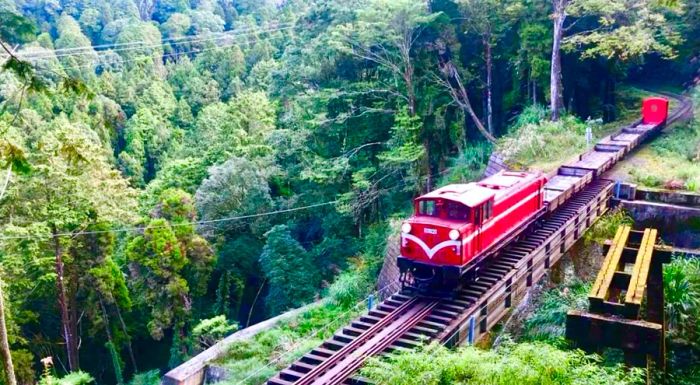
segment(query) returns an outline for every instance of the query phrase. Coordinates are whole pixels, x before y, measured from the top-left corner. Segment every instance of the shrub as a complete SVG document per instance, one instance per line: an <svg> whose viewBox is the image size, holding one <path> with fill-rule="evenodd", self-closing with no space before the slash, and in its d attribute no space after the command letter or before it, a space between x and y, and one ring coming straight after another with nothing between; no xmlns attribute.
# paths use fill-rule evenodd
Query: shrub
<svg viewBox="0 0 700 385"><path fill-rule="evenodd" d="M156 370L152 370L135 374L131 381L130 380L129 385L160 385L160 374L159 370L155 369Z"/></svg>
<svg viewBox="0 0 700 385"><path fill-rule="evenodd" d="M483 173L485 168L488 164L489 158L493 150L493 146L487 142L478 142L466 146L459 154L459 155L451 160L449 168L446 169L446 174L440 180L438 184L439 186L451 183L461 183L473 181L479 179Z"/></svg>
<svg viewBox="0 0 700 385"><path fill-rule="evenodd" d="M85 385L90 384L94 382L94 378L87 373L82 371L71 372L60 378L57 378L45 371L44 375L42 377L38 383L40 385Z"/></svg>
<svg viewBox="0 0 700 385"><path fill-rule="evenodd" d="M600 365L600 358L596 356L588 356L579 351L565 351L543 343L519 343L507 342L493 350L482 350L472 346L460 348L455 351L433 344L414 352L392 355L384 359L373 358L361 372L379 385L438 385L447 384L478 385L508 385L603 384L607 385L614 384L620 385L635 384L641 379L641 370L626 371L622 366L607 367Z"/></svg>
<svg viewBox="0 0 700 385"><path fill-rule="evenodd" d="M328 296L335 305L345 309L352 307L354 305L361 299L368 294L372 286L372 282L368 276L368 275L360 271L353 270L340 274L333 284L329 288Z"/></svg>
<svg viewBox="0 0 700 385"><path fill-rule="evenodd" d="M523 109L521 113L516 116L512 124L509 129L509 132L512 132L530 124L538 124L548 118L549 114L548 108L542 105L536 104L534 105L530 105Z"/></svg>
<svg viewBox="0 0 700 385"><path fill-rule="evenodd" d="M569 310L576 309L582 310L587 308L588 304L588 300L587 296L590 290L590 285L582 282L575 282L562 288L556 288L545 291L537 300L537 305L536 309L530 316L525 319L523 327L523 338L526 340L534 340L558 342L565 336L566 321L566 317Z"/></svg>
<svg viewBox="0 0 700 385"><path fill-rule="evenodd" d="M666 315L671 336L700 347L700 337L698 333L698 317L700 317L700 261L696 259L688 259L676 256L671 263L664 266L664 284Z"/></svg>
<svg viewBox="0 0 700 385"><path fill-rule="evenodd" d="M238 330L238 325L229 323L224 315L220 315L212 318L202 320L192 329L192 336L197 345L196 348L199 350L204 350L230 334Z"/></svg>
<svg viewBox="0 0 700 385"><path fill-rule="evenodd" d="M595 242L601 243L608 239L612 239L615 235L618 228L624 225L632 225L634 221L624 209L617 209L609 212L605 215L597 220L594 224L584 235L584 242L588 244Z"/></svg>

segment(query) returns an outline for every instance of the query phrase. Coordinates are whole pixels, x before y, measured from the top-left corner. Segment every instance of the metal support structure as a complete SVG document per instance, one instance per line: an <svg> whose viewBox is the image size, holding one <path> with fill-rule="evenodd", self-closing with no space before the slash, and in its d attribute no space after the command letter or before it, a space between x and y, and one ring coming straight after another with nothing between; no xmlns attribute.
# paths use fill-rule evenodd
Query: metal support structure
<svg viewBox="0 0 700 385"><path fill-rule="evenodd" d="M624 352L626 364L630 366L645 366L649 369L653 364L665 371L665 331L663 281L663 264L670 261L672 249L668 247L657 245L657 229L632 230L630 226L620 226L613 241L604 243L606 257L589 295L589 311L570 311L567 316L566 338L572 341L579 347L589 352L599 352L606 348L618 348Z"/></svg>

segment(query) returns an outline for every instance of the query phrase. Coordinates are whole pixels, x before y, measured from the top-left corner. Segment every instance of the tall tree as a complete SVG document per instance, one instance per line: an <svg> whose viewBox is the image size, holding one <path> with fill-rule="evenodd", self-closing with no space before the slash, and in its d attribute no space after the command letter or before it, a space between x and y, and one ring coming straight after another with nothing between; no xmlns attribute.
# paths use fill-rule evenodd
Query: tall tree
<svg viewBox="0 0 700 385"><path fill-rule="evenodd" d="M209 177L203 181L195 196L197 209L203 220L216 220L224 218L261 213L272 207L272 200L267 179L269 171L257 164L244 158L234 157L222 164L209 168ZM233 234L242 230L251 230L255 233L262 234L267 223L267 218L253 218L243 221L231 221L214 224L205 227L205 231L214 234L228 233Z"/></svg>
<svg viewBox="0 0 700 385"><path fill-rule="evenodd" d="M297 307L311 300L317 291L318 277L318 270L314 267L312 254L308 252L292 237L286 225L279 225L272 228L267 234L267 241L260 257L260 262L268 282L269 286L266 303L268 312L272 315L293 307Z"/></svg>
<svg viewBox="0 0 700 385"><path fill-rule="evenodd" d="M437 14L429 14L427 3L423 1L399 0L370 0L366 6L357 10L357 22L339 26L336 32L338 46L342 51L376 64L386 71L402 85L399 89L389 89L394 94L406 103L410 116L416 115L416 66L414 52L417 41L425 27L436 18Z"/></svg>
<svg viewBox="0 0 700 385"><path fill-rule="evenodd" d="M562 41L564 34L564 23L567 17L567 8L571 0L552 0L553 12L552 16L553 26L553 35L550 77L550 102L551 118L554 122L558 120L564 107L562 72L562 62L561 58L562 52Z"/></svg>
<svg viewBox="0 0 700 385"><path fill-rule="evenodd" d="M80 311L77 307L76 296L79 285L76 279L87 272L80 271L75 263L76 238L93 222L102 221L118 224L133 218L134 193L107 161L107 156L93 132L83 125L72 123L63 115L35 132L36 138L26 138L27 143L32 142L30 162L33 170L31 174L19 178L18 183L22 185L22 189L13 189L8 196L10 200L7 205L1 208L13 213L12 229L25 228L46 237L38 246L36 258L44 258L50 254L53 259L57 301L61 318L61 334L64 340L70 371L79 369L78 354L78 323Z"/></svg>
<svg viewBox="0 0 700 385"><path fill-rule="evenodd" d="M486 76L486 126L490 134L494 135L493 116L493 84L494 50L505 32L519 19L519 15L522 8L519 3L514 1L484 0L459 0L459 4L463 14L465 28L480 37L483 48L483 57Z"/></svg>
<svg viewBox="0 0 700 385"><path fill-rule="evenodd" d="M193 200L190 195L180 190L170 189L163 192L143 233L130 241L127 250L132 288L142 294L138 301L140 306L149 310L148 328L153 338L160 341L167 329L174 329L176 341L184 342L178 346L173 346L175 352L181 357L186 354L186 326L194 297L201 297L205 291L215 261L215 257L209 243L197 234L193 223L196 219Z"/></svg>
<svg viewBox="0 0 700 385"><path fill-rule="evenodd" d="M655 0L552 0L553 37L550 82L550 103L552 120L558 120L564 106L561 57L563 48L582 49L583 58L599 56L616 60L627 60L640 57L651 52L656 52L667 58L674 57L673 46L679 43L679 37L663 15L667 5ZM568 19L573 19L567 26ZM567 37L569 31L574 31Z"/></svg>

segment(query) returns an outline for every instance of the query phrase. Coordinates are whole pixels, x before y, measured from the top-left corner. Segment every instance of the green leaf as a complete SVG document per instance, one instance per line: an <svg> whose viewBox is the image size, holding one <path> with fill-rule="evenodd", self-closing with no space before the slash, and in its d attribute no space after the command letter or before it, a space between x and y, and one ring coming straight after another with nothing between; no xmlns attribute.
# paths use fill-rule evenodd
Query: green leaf
<svg viewBox="0 0 700 385"><path fill-rule="evenodd" d="M0 10L0 40L13 44L23 43L34 40L36 33L36 26L23 16L4 10Z"/></svg>

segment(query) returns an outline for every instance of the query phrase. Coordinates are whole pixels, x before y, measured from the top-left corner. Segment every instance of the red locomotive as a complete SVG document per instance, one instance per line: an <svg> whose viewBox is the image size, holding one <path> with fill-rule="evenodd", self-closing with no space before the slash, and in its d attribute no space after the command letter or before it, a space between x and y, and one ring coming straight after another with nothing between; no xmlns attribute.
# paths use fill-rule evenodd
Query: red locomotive
<svg viewBox="0 0 700 385"><path fill-rule="evenodd" d="M479 182L463 184L453 184L445 186L415 199L414 204L415 214L403 223L401 229L401 254L398 258L402 284L421 289L436 290L449 290L457 286L464 276L475 271L479 261L485 258L500 245L514 238L544 211L544 196L543 187L548 180L542 173L502 171Z"/></svg>

